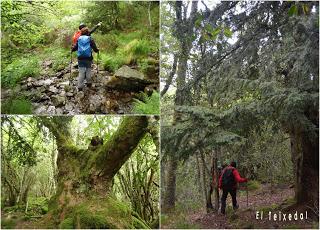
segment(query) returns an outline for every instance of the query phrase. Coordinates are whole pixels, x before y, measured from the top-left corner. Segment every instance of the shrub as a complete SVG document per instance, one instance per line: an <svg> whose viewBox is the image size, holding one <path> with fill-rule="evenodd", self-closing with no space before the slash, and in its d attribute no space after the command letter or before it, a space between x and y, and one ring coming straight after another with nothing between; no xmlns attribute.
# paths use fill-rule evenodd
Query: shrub
<svg viewBox="0 0 320 230"><path fill-rule="evenodd" d="M59 228L62 229L73 229L74 227L74 223L73 218L67 218L65 219L60 223Z"/></svg>
<svg viewBox="0 0 320 230"><path fill-rule="evenodd" d="M119 45L119 40L117 35L113 33L108 34L104 35L100 34L96 33L98 34L94 34L93 37L99 49L104 51L105 52L112 52L117 49L120 44Z"/></svg>
<svg viewBox="0 0 320 230"><path fill-rule="evenodd" d="M123 65L128 64L130 64L130 61L127 56L127 58L121 55L113 54L115 55L106 54L102 54L101 57L102 64L105 70L112 72L114 72L118 69Z"/></svg>
<svg viewBox="0 0 320 230"><path fill-rule="evenodd" d="M259 181L251 180L252 181L248 181L247 186L248 186L248 190L251 191L257 190L258 189L262 186L261 185Z"/></svg>
<svg viewBox="0 0 320 230"><path fill-rule="evenodd" d="M37 56L28 56L30 57L25 57L14 60L14 61L6 66L1 73L2 77L2 86L7 87L15 87L17 83L24 79L24 78L31 77L36 77L40 74L40 69L39 60Z"/></svg>
<svg viewBox="0 0 320 230"><path fill-rule="evenodd" d="M123 52L127 55L133 55L136 60L137 58L147 56L151 49L149 45L148 41L142 39L138 40L139 39L134 39L125 46L123 48Z"/></svg>
<svg viewBox="0 0 320 230"><path fill-rule="evenodd" d="M15 220L9 219L2 219L1 222L1 228L6 229L14 229L14 228L16 224Z"/></svg>
<svg viewBox="0 0 320 230"><path fill-rule="evenodd" d="M152 95L149 98L145 93L141 93L140 95L143 101L135 99L133 111L134 113L143 114L159 114L160 112L160 96L158 92L154 91L153 91Z"/></svg>
<svg viewBox="0 0 320 230"><path fill-rule="evenodd" d="M32 112L32 106L31 102L26 99L22 98L15 98L17 99L12 99L6 100L3 104L2 102L1 109L3 114L31 114Z"/></svg>

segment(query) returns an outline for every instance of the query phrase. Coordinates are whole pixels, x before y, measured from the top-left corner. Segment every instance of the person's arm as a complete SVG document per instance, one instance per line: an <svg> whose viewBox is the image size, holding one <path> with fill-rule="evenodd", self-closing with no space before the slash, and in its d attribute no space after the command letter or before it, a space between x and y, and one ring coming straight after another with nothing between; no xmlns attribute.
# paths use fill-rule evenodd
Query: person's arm
<svg viewBox="0 0 320 230"><path fill-rule="evenodd" d="M236 170L238 169L234 169L233 172L234 177L237 183L241 183L249 181L245 178L241 178L241 177L238 171Z"/></svg>
<svg viewBox="0 0 320 230"><path fill-rule="evenodd" d="M95 26L94 26L92 30L89 31L89 36L99 27L101 26L101 22L100 22Z"/></svg>
<svg viewBox="0 0 320 230"><path fill-rule="evenodd" d="M90 44L92 49L97 53L99 52L99 50L96 45L93 39L91 38Z"/></svg>

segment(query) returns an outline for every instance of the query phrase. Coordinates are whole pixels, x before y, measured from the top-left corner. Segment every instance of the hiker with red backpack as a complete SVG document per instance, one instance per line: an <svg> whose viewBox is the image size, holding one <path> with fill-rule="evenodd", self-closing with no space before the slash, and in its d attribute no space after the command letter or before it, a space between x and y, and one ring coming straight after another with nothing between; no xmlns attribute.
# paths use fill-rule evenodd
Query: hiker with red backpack
<svg viewBox="0 0 320 230"><path fill-rule="evenodd" d="M86 26L81 29L81 35L77 40L77 41L73 47L72 47L71 51L77 51L78 61L79 71L78 86L78 90L81 92L84 86L84 81L86 78L87 82L87 84L90 88L91 84L91 67L93 58L92 54L92 50L99 54L99 50L96 45L94 41L90 36L89 34L89 30Z"/></svg>
<svg viewBox="0 0 320 230"><path fill-rule="evenodd" d="M74 33L72 43L73 47L76 44L78 39L81 35L81 29L85 27L87 27L84 23L80 23L79 28L79 30ZM91 30L89 30L88 35L89 36L99 27L100 27L102 23L100 22Z"/></svg>
<svg viewBox="0 0 320 230"><path fill-rule="evenodd" d="M237 187L237 183L243 183L248 181L249 180L245 178L241 178L240 174L236 168L236 162L231 162L231 164L223 169L219 179L219 188L222 189L223 193L221 199L221 213L225 215L226 201L227 198L229 192L231 194L233 207L234 210L238 209L238 206L236 197Z"/></svg>

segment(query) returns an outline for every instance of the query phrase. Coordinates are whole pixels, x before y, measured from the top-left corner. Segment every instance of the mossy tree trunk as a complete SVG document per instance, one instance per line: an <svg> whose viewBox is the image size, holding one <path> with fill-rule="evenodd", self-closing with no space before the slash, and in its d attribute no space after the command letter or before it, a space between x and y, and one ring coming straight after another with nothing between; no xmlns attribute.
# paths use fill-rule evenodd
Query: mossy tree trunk
<svg viewBox="0 0 320 230"><path fill-rule="evenodd" d="M289 130L291 145L291 150L295 176L295 197L298 204L307 204L311 207L318 204L319 186L319 178L318 174L319 166L319 138L318 131L319 125L318 120L319 118L317 110L312 110L313 112L310 110L304 113L313 124L315 126L313 127L306 128L297 122L293 124L291 123Z"/></svg>
<svg viewBox="0 0 320 230"><path fill-rule="evenodd" d="M92 146L87 149L80 149L73 143L69 127L72 117L54 117L50 118L46 117L41 118L42 123L52 132L55 137L58 151L57 166L58 170L57 183L57 191L55 195L51 200L49 210L53 210L59 217L59 222L65 219L66 212L72 207L80 204L92 198L107 197L112 186L112 180L121 167L128 159L146 132L148 123L147 118L143 116L130 116L123 119L118 129L113 135L104 145Z"/></svg>

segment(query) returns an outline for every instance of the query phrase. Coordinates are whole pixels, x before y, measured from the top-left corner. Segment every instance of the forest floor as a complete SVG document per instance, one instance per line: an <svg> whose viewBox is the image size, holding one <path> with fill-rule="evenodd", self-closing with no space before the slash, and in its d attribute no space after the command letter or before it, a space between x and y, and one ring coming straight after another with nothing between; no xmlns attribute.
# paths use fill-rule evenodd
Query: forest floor
<svg viewBox="0 0 320 230"><path fill-rule="evenodd" d="M86 84L82 91L77 90L78 78L78 69L73 65L70 75L70 66L53 73L49 73L52 63L49 59L42 62L42 68L43 74L36 78L30 77L20 82L18 86L14 88L1 88L1 101L5 102L13 98L24 97L31 101L33 114L52 115L56 114L59 115L64 114L68 115L81 114L120 114L131 113L134 105L134 98L139 99L139 95L141 91L145 91L150 88L151 92L159 89L157 74L152 80L148 77L143 77L143 74L136 70L134 66L131 66L122 71L123 76L117 76L116 80L113 74L103 70L98 71L96 65L93 65L92 74L92 83L90 87ZM126 85L137 85L138 90L126 89ZM115 86L114 81L118 81Z"/></svg>
<svg viewBox="0 0 320 230"><path fill-rule="evenodd" d="M255 191L249 191L248 198L248 207L247 204L247 199L246 192L242 191L241 190L237 196L237 200L239 205L239 210L233 211L231 205L232 201L230 195L228 196L227 203L226 215L222 215L221 213L211 213L207 214L205 209L191 211L187 211L185 215L183 227L188 228L214 229L219 228L226 229L243 228L253 228L257 229L266 228L318 228L317 226L318 221L311 219L309 214L309 219L299 220L274 221L273 219L269 220L269 211L271 211L272 215L277 214L279 215L279 211L289 214L290 213L294 214L296 210L300 213L301 212L305 213L304 207L291 206L294 202L293 198L294 194L294 189L287 186L281 186L277 187L270 193L270 185L262 185L261 188ZM163 224L161 224L161 228L182 228L176 225L178 220L174 218L170 218ZM263 212L263 219L256 219L256 212L258 211Z"/></svg>

